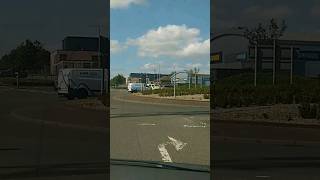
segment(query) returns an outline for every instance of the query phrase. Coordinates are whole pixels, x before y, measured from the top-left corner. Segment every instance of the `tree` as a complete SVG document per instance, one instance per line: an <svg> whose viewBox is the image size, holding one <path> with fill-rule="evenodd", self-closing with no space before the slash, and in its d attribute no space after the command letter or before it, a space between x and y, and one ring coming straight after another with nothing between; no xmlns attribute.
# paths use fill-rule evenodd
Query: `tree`
<svg viewBox="0 0 320 180"><path fill-rule="evenodd" d="M29 40L26 40L26 41L20 44L17 48L13 49L10 53L3 56L0 60L0 68L3 69L11 69L11 70L20 72L22 71L34 73L40 73L42 74L47 73L48 70L50 65L50 52L44 49L42 44L38 41L33 42Z"/></svg>
<svg viewBox="0 0 320 180"><path fill-rule="evenodd" d="M261 41L278 39L283 36L284 32L286 31L287 27L285 20L281 20L283 21L281 23L277 23L279 22L275 19L273 17L269 22L269 23L264 25L261 23L259 23L256 27L250 28L246 27L245 30L244 34L247 39L249 40L250 44L259 44Z"/></svg>
<svg viewBox="0 0 320 180"><path fill-rule="evenodd" d="M160 80L161 84L166 85L170 85L171 83L171 75L167 75L169 76L164 76L160 78Z"/></svg>
<svg viewBox="0 0 320 180"><path fill-rule="evenodd" d="M113 86L117 86L122 85L126 83L126 79L122 74L118 74L118 75L112 78L111 81L111 85Z"/></svg>

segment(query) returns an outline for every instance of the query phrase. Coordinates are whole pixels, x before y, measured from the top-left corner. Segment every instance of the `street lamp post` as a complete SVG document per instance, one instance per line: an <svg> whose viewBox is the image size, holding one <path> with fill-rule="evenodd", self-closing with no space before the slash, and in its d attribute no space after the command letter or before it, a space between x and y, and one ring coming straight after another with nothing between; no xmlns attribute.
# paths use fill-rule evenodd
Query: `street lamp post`
<svg viewBox="0 0 320 180"><path fill-rule="evenodd" d="M242 37L248 39L244 34L240 33L223 33L216 36L213 36L214 37L210 38L210 43L212 43L214 41L223 37L235 36L236 37ZM216 94L216 79L214 76L213 85L213 91L212 93L214 97ZM216 98L211 99L212 102L213 100L213 108L215 108L216 104L215 106L215 101L214 99ZM238 30L242 30L246 28L245 27L237 27ZM210 34L212 35L212 33Z"/></svg>
<svg viewBox="0 0 320 180"><path fill-rule="evenodd" d="M256 43L255 48L255 55L254 70L254 85L256 88L257 84L257 64L258 52L258 48Z"/></svg>
<svg viewBox="0 0 320 180"><path fill-rule="evenodd" d="M189 81L189 91L191 88L191 75L190 74L192 73L188 73Z"/></svg>
<svg viewBox="0 0 320 180"><path fill-rule="evenodd" d="M101 57L101 26L104 26L100 24L96 25L89 25L89 27L94 27L98 29L98 60L100 68L102 68L102 78L101 83L100 94L103 95L105 94L104 88L105 84L105 68L103 60Z"/></svg>
<svg viewBox="0 0 320 180"><path fill-rule="evenodd" d="M176 98L176 71L174 71L174 98Z"/></svg>
<svg viewBox="0 0 320 180"><path fill-rule="evenodd" d="M186 70L179 72L174 71L174 98L176 98L176 75L182 73L188 73L188 71ZM190 82L189 84L189 89L190 87Z"/></svg>
<svg viewBox="0 0 320 180"><path fill-rule="evenodd" d="M292 86L293 82L293 64L294 50L292 46L291 49L291 61L290 76L290 83Z"/></svg>
<svg viewBox="0 0 320 180"><path fill-rule="evenodd" d="M16 87L19 88L19 72L17 72L15 73L16 77Z"/></svg>
<svg viewBox="0 0 320 180"><path fill-rule="evenodd" d="M273 39L273 85L275 85L275 79L276 73L275 75L276 71L276 39Z"/></svg>

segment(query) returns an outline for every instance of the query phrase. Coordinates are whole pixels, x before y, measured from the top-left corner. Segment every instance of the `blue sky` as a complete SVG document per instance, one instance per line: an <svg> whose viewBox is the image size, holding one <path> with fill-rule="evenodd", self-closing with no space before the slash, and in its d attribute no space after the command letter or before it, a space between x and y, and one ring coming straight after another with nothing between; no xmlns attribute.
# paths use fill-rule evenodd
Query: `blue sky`
<svg viewBox="0 0 320 180"><path fill-rule="evenodd" d="M160 69L160 73L170 73L175 69L178 71L195 67L200 67L200 73L209 73L209 65L210 43L209 39L210 25L210 0L130 0L111 0L110 25L111 47L111 77L119 73L127 76L132 72L136 72L153 73L155 69Z"/></svg>

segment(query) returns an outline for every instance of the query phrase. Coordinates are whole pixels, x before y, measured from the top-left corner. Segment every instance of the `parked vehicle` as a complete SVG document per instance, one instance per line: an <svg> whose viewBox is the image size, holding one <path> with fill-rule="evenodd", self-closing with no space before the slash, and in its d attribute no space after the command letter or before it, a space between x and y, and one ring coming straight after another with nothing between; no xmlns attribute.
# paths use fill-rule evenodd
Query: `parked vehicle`
<svg viewBox="0 0 320 180"><path fill-rule="evenodd" d="M150 85L150 86L152 90L160 89L160 86L153 84Z"/></svg>
<svg viewBox="0 0 320 180"><path fill-rule="evenodd" d="M86 98L89 96L94 96L101 93L101 91L106 91L106 87L108 87L107 69L106 71L105 69L105 74L104 89L102 89L102 69L82 69L78 68L80 69L63 69L59 71L58 78L57 87L58 93L59 95L63 95L69 98L70 99L72 99L76 97L80 99Z"/></svg>
<svg viewBox="0 0 320 180"><path fill-rule="evenodd" d="M145 83L129 83L128 86L128 92L132 92L131 93L142 91L147 89Z"/></svg>

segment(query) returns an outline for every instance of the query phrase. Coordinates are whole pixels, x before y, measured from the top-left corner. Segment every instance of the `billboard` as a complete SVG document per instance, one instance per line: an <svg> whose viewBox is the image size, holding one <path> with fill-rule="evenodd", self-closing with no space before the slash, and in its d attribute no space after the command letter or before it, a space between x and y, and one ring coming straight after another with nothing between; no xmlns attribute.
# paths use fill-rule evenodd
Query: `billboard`
<svg viewBox="0 0 320 180"><path fill-rule="evenodd" d="M211 53L210 59L210 63L221 63L222 61L223 53L221 52L217 52L215 53Z"/></svg>

